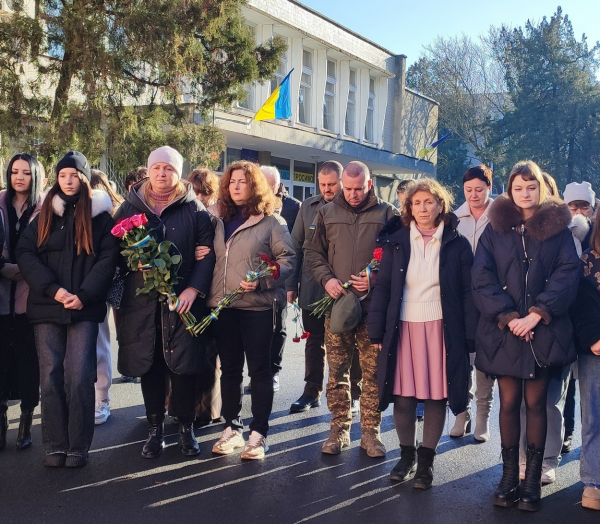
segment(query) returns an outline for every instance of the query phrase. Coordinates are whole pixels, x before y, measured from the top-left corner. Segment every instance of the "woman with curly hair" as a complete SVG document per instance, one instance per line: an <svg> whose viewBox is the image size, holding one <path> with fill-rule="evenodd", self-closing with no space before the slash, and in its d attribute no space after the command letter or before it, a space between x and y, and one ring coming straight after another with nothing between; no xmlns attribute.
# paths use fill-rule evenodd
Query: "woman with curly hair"
<svg viewBox="0 0 600 524"><path fill-rule="evenodd" d="M282 303L286 300L285 280L291 273L295 259L293 244L284 220L275 214L276 200L263 175L257 166L247 161L239 161L229 165L220 181L220 200L208 210L216 219L214 248L216 260L208 306L215 307L224 296L241 286L242 292L229 308L223 310L214 325L221 366L222 415L225 420L225 429L221 437L213 447L213 454L232 454L236 448L244 447L241 459L262 459L268 448L266 441L269 417L272 409L273 395L270 349L273 335L273 311L275 299ZM253 420L250 424L250 435L247 443L242 439L243 423L241 417L244 358L246 358L250 377ZM263 254L280 264L280 276L276 281L269 277L250 283L246 281L246 274L259 266Z"/></svg>

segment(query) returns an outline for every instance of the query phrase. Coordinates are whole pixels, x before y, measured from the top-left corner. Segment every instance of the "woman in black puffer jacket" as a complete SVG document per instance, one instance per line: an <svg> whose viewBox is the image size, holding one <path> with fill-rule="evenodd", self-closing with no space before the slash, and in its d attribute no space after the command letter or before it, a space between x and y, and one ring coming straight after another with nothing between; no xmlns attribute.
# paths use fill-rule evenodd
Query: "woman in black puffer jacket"
<svg viewBox="0 0 600 524"><path fill-rule="evenodd" d="M113 205L105 191L91 191L89 162L80 152L70 152L56 165L57 181L45 197L40 213L24 231L17 245L16 252L17 263L30 289L27 304L27 316L33 326L40 367L43 435L46 448L45 466L85 467L94 432L94 409L96 370L96 343L99 325L106 315L106 296L115 271L118 253L118 243L111 233L114 222L110 214Z"/></svg>
<svg viewBox="0 0 600 524"><path fill-rule="evenodd" d="M546 436L546 396L552 368L571 364L576 358L568 309L576 297L580 267L572 236L568 228L571 218L568 207L561 201L549 196L539 168L534 162L528 161L516 164L511 171L507 194L495 200L489 212L490 223L481 238L475 257L472 275L475 303L481 314L476 337L476 369L498 378L500 397L500 426L504 474L495 495L494 504L510 508L519 497L519 479L518 456L520 425L520 405L524 393L527 409L527 461L525 481L521 487L519 508L532 511L539 509L541 494L541 469Z"/></svg>

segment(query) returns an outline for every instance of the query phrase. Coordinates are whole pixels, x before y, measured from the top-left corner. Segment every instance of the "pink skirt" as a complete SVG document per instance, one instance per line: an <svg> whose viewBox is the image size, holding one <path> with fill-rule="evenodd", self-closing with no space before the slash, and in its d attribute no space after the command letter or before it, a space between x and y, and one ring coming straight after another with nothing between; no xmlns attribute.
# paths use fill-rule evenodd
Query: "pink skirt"
<svg viewBox="0 0 600 524"><path fill-rule="evenodd" d="M427 322L400 322L400 340L398 344L398 350L393 394L408 397L415 397L421 400L441 400L448 397L447 375L446 368L446 351L443 332L443 320L438 320Z"/></svg>

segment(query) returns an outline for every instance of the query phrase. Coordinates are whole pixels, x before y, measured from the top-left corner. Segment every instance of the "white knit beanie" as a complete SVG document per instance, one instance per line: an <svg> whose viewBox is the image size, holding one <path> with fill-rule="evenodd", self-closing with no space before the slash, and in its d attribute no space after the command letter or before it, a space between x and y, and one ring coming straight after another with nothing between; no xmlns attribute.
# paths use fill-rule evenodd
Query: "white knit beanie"
<svg viewBox="0 0 600 524"><path fill-rule="evenodd" d="M585 201L589 203L593 208L595 203L595 193L592 189L591 184L585 181L580 184L576 182L571 183L566 186L564 192L564 199L565 203L569 204L571 202L578 200Z"/></svg>
<svg viewBox="0 0 600 524"><path fill-rule="evenodd" d="M148 170L156 163L166 163L173 167L173 168L181 179L183 167L183 158L178 151L168 146L163 146L151 152L148 158L147 166Z"/></svg>

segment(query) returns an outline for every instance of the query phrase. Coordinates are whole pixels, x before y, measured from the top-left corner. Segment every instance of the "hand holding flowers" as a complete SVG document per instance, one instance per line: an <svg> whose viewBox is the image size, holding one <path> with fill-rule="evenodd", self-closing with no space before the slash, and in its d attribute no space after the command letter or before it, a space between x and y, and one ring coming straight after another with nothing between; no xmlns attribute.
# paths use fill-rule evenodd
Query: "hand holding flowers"
<svg viewBox="0 0 600 524"><path fill-rule="evenodd" d="M373 272L379 270L381 260L383 252L383 248L376 248L373 253L373 257L371 261L364 270L360 272L358 276L352 275L348 282L343 283L336 279L332 279L327 282L326 287L327 294L323 298L311 305L314 308L311 314L320 318L330 309L337 298L342 294L346 294L346 289L353 287L360 292L370 292L372 285Z"/></svg>

